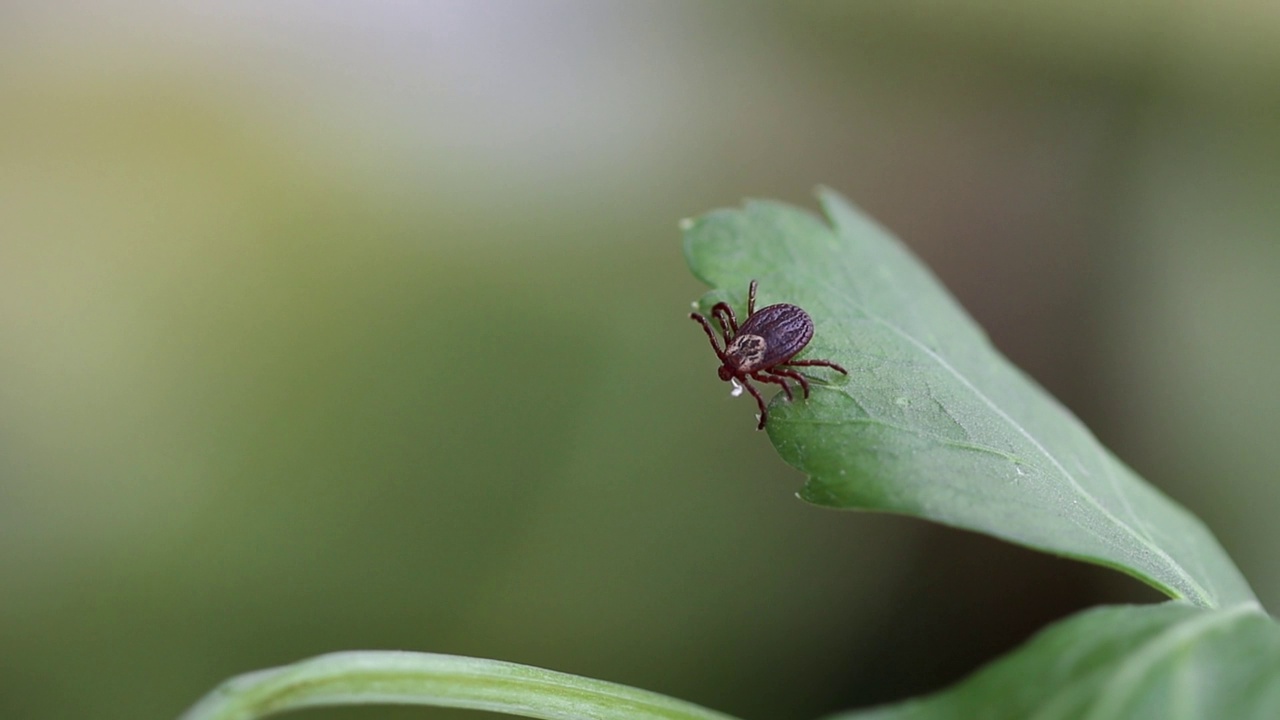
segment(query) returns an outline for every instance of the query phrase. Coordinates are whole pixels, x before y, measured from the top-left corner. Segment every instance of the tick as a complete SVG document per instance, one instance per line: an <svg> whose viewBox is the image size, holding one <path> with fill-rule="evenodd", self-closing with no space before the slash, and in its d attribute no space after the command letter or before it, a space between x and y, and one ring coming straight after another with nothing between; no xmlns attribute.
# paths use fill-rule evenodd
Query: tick
<svg viewBox="0 0 1280 720"><path fill-rule="evenodd" d="M801 308L790 304L770 305L756 312L755 307L757 280L750 283L746 322L739 326L733 310L726 302L715 303L710 314L721 327L723 346L707 317L691 312L690 317L702 325L721 364L718 374L722 381L735 381L751 393L758 403L760 414L758 430L765 428L767 417L766 404L758 390L751 384L752 380L780 385L790 401L794 398L787 379L800 383L806 400L811 392L807 379L793 368L800 366L820 366L830 368L847 375L847 370L832 361L807 359L798 361L791 359L806 347L814 334L814 325L810 316Z"/></svg>

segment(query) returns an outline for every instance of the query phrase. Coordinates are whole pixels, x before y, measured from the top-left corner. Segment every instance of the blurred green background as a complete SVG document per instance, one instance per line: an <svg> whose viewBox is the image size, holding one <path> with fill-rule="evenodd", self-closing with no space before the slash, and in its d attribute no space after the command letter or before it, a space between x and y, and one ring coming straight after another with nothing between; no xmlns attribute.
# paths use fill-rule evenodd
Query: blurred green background
<svg viewBox="0 0 1280 720"><path fill-rule="evenodd" d="M250 3L122 2L69 6L11 1L0 7L0 717L171 718L226 676L342 648L412 649L495 657L646 687L756 720L799 718L937 689L1018 643L1047 622L1090 604L1157 599L1131 579L906 519L818 510L793 498L801 480L753 427L751 398L730 400L702 333L685 315L702 288L684 269L677 220L751 195L813 206L813 185L834 186L898 233L943 278L1007 354L1076 411L1130 464L1208 521L1271 609L1278 607L1280 417L1280 5L1259 0L1022 3L903 0L852 3L600 2ZM317 710L315 718L481 717L440 710Z"/></svg>

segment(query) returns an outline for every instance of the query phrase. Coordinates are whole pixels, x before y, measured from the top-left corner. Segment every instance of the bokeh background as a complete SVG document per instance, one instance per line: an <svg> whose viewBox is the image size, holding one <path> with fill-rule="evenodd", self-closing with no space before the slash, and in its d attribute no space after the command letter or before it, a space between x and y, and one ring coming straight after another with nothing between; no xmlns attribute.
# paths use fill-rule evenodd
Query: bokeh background
<svg viewBox="0 0 1280 720"><path fill-rule="evenodd" d="M802 718L941 688L1055 619L1092 604L1158 599L1131 579L907 519L819 510L794 499L801 479L754 430L750 398L731 400L687 307L703 290L682 265L678 220L753 195L813 206L812 187L828 183L893 228L948 284L1007 354L1081 415L1125 460L1208 521L1271 609L1279 608L1280 458L1280 4L1263 0L793 2L233 2L4 3L0 8L0 717L171 718L227 676L336 649L399 648L495 657L642 686L756 720ZM445 711L382 708L312 711L316 719L481 717Z"/></svg>

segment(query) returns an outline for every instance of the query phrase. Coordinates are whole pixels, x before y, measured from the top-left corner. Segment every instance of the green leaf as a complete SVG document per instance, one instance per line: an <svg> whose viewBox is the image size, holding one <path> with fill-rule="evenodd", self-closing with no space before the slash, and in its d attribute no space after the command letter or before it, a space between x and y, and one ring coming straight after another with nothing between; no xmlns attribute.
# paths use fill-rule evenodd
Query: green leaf
<svg viewBox="0 0 1280 720"><path fill-rule="evenodd" d="M816 384L809 401L791 403L777 396L770 406L767 432L783 459L809 475L802 498L829 507L871 509L912 515L1127 572L1170 595L1208 608L1254 600L1248 584L1204 525L1121 463L1067 410L996 351L980 329L930 273L900 243L834 193L823 191L820 196L831 225L800 209L774 202L748 202L743 210L719 210L684 224L686 257L694 274L715 289L701 300L702 309L725 299L742 311L749 281L759 280L759 306L785 301L805 308L816 322L816 335L801 357L835 360L849 370L848 378L816 369L829 384Z"/></svg>
<svg viewBox="0 0 1280 720"><path fill-rule="evenodd" d="M1043 631L1020 649L984 668L957 686L933 696L883 708L842 714L830 720L1078 720L1163 720L1280 719L1280 627L1251 602L1228 609L1206 610L1175 602L1157 606L1106 607L1089 610Z"/></svg>
<svg viewBox="0 0 1280 720"><path fill-rule="evenodd" d="M547 720L577 720L583 718L625 718L629 720L734 720L729 716L650 692L615 684L517 664L483 659L423 653L383 651L353 651L323 655L289 665L238 676L223 683L184 714L180 720L245 720L308 707L366 704L405 704L485 710Z"/></svg>

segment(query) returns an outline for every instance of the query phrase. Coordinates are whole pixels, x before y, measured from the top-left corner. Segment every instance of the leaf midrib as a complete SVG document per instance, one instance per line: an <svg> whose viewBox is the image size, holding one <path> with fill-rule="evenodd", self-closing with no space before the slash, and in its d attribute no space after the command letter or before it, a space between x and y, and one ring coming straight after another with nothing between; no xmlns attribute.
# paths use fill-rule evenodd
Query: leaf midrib
<svg viewBox="0 0 1280 720"><path fill-rule="evenodd" d="M1128 654L1121 665L1117 668L1100 694L1098 702L1088 716L1089 720L1107 720L1118 717L1118 713L1124 703L1132 697L1142 677L1170 654L1185 646L1196 638L1249 615L1265 615L1257 602L1246 602L1223 610L1205 611L1205 616L1193 616L1162 631Z"/></svg>
<svg viewBox="0 0 1280 720"><path fill-rule="evenodd" d="M945 359L908 332L877 314L869 312L865 306L844 295L852 304L859 307L867 318L883 326L909 342L937 364L959 382L1009 426L1029 442L1061 475L1069 484L1073 491L1116 527L1153 553L1196 594L1195 601L1207 607L1216 607L1216 602L1208 591L1199 583L1176 561L1161 548L1151 542L1134 528L1116 516L1100 503L1095 496L1085 490L1071 473L1027 430L1009 415ZM1183 594L1179 588L1169 588L1179 595ZM1123 492L1116 492L1123 498Z"/></svg>

